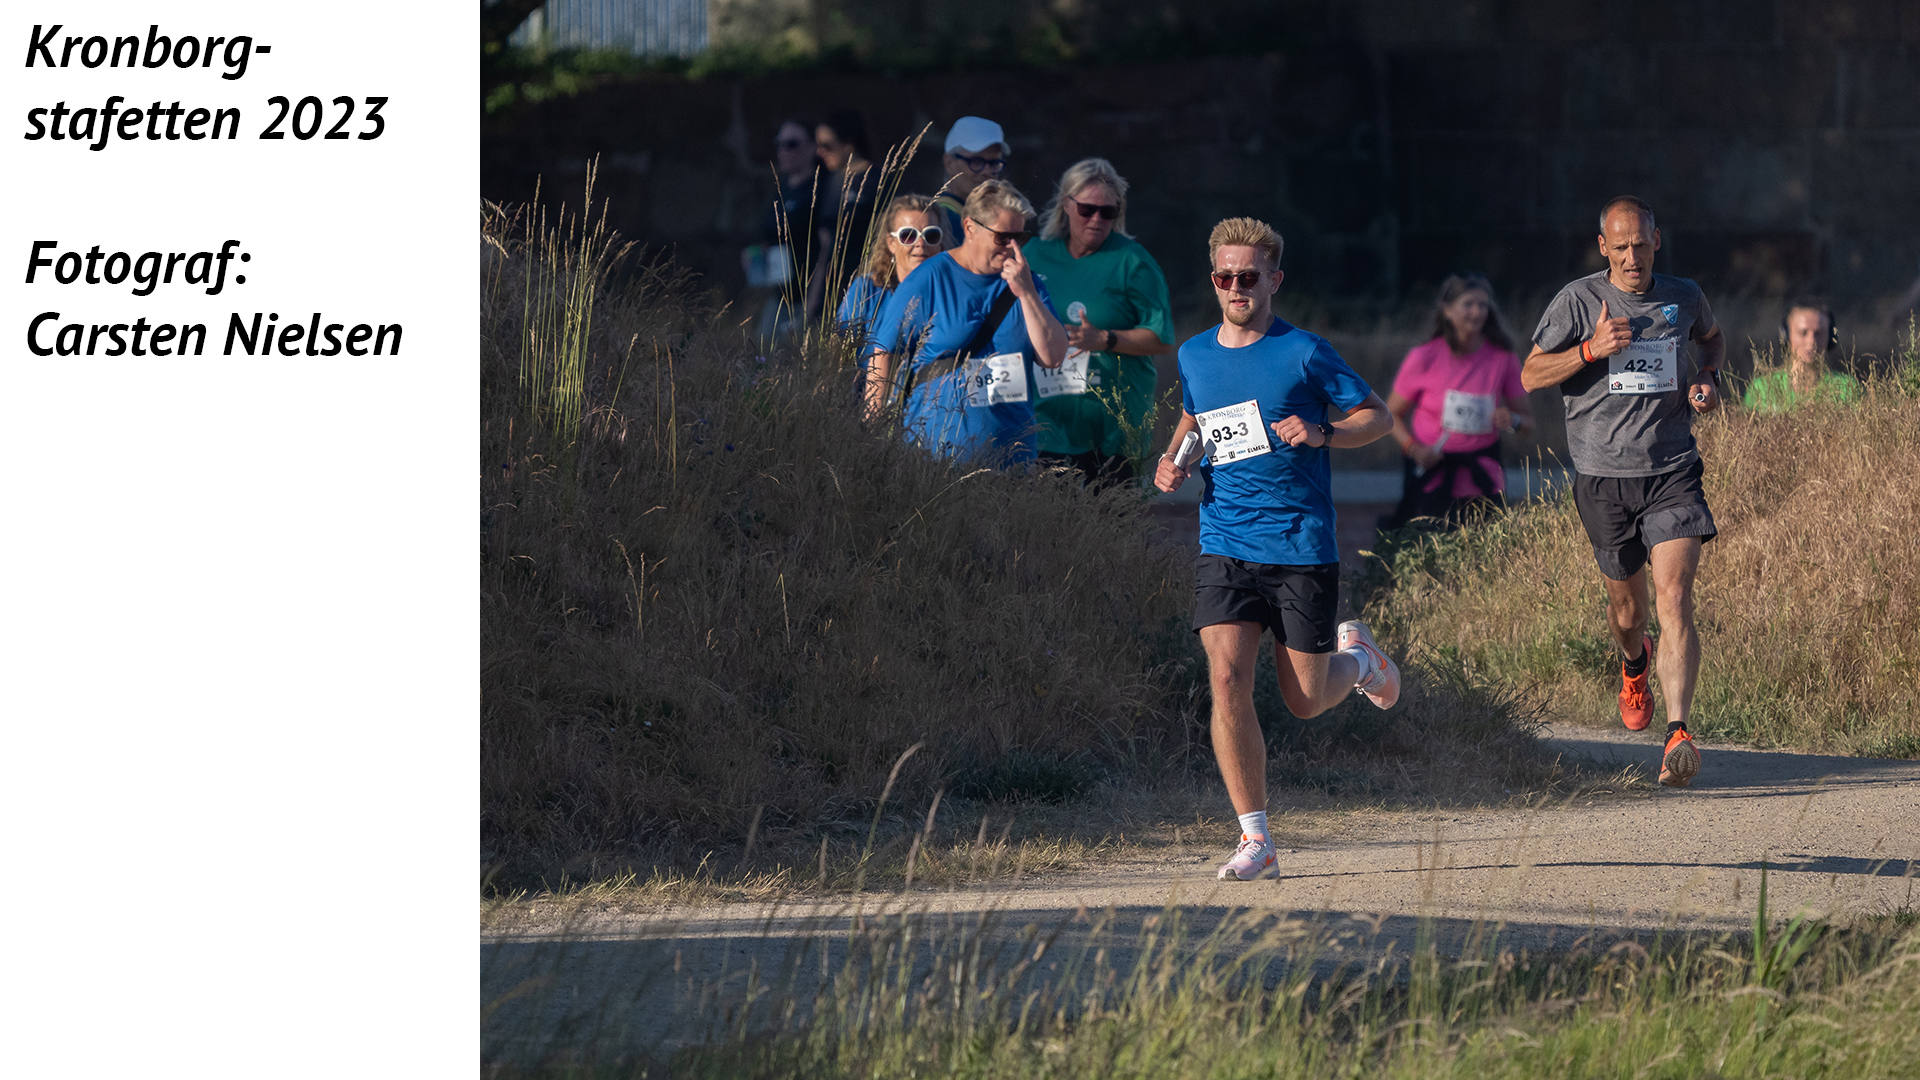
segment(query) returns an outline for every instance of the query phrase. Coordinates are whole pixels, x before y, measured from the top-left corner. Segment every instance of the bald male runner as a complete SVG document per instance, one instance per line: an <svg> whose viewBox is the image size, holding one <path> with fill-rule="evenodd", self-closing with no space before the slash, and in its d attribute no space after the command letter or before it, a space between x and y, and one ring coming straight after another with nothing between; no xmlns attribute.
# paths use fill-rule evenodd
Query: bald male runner
<svg viewBox="0 0 1920 1080"><path fill-rule="evenodd" d="M1607 589L1609 630L1624 659L1618 710L1628 730L1646 729L1654 715L1649 679L1655 644L1648 634L1650 581L1661 622L1657 664L1669 726L1658 779L1666 786L1685 787L1700 770L1700 756L1686 727L1702 656L1694 620L1694 586L1703 544L1717 534L1702 488L1703 466L1692 433L1693 417L1716 409L1724 338L1697 283L1653 272L1653 259L1662 242L1651 205L1631 195L1607 202L1600 215L1598 244L1609 268L1566 285L1545 309L1521 375L1527 391L1558 385L1564 402L1568 445L1575 469L1574 499Z"/></svg>

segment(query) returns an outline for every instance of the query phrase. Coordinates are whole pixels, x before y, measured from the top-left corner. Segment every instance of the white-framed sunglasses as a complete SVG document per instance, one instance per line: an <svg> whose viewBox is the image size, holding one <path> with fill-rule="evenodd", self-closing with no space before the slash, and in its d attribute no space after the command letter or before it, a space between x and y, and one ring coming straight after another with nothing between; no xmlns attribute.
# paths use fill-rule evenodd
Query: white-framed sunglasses
<svg viewBox="0 0 1920 1080"><path fill-rule="evenodd" d="M911 246L923 238L928 244L939 245L944 237L944 230L939 226L931 226L920 228L907 226L898 228L887 234L903 245Z"/></svg>

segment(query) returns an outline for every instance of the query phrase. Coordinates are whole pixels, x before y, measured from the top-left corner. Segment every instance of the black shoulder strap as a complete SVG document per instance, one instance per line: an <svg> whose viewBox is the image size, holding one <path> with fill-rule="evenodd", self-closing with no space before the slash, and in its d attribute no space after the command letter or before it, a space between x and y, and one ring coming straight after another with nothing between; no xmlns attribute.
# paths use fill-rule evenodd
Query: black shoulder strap
<svg viewBox="0 0 1920 1080"><path fill-rule="evenodd" d="M995 299L980 327L960 355L969 358L985 355L991 347L991 341L1016 299L1012 289L1008 286Z"/></svg>

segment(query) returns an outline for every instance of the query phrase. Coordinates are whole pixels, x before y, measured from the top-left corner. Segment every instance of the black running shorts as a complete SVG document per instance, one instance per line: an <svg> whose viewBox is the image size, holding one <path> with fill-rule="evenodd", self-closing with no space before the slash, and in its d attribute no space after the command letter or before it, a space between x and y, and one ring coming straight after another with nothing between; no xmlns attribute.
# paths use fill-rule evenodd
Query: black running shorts
<svg viewBox="0 0 1920 1080"><path fill-rule="evenodd" d="M1192 627L1196 633L1205 626L1234 621L1256 622L1272 630L1277 640L1292 651L1322 655L1335 650L1339 563L1300 566L1263 564L1203 553L1195 560L1196 610Z"/></svg>
<svg viewBox="0 0 1920 1080"><path fill-rule="evenodd" d="M1604 575L1616 581L1625 581L1645 566L1652 548L1663 541L1692 537L1708 542L1718 533L1702 487L1703 463L1697 460L1684 468L1656 476L1620 478L1577 475L1572 486L1576 507L1594 549L1597 564Z"/></svg>

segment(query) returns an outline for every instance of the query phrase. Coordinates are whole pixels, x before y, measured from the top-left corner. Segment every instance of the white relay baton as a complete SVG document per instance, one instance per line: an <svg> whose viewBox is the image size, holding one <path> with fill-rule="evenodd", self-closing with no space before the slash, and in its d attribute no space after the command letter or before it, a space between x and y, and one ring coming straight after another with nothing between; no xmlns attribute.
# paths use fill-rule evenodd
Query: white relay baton
<svg viewBox="0 0 1920 1080"><path fill-rule="evenodd" d="M1189 431L1174 456L1174 464L1178 467L1184 469L1198 457L1201 439L1197 431Z"/></svg>
<svg viewBox="0 0 1920 1080"><path fill-rule="evenodd" d="M1437 453L1443 451L1445 446L1453 432L1443 431L1431 448ZM1417 477L1423 477L1426 471L1426 466L1416 466L1413 474Z"/></svg>

